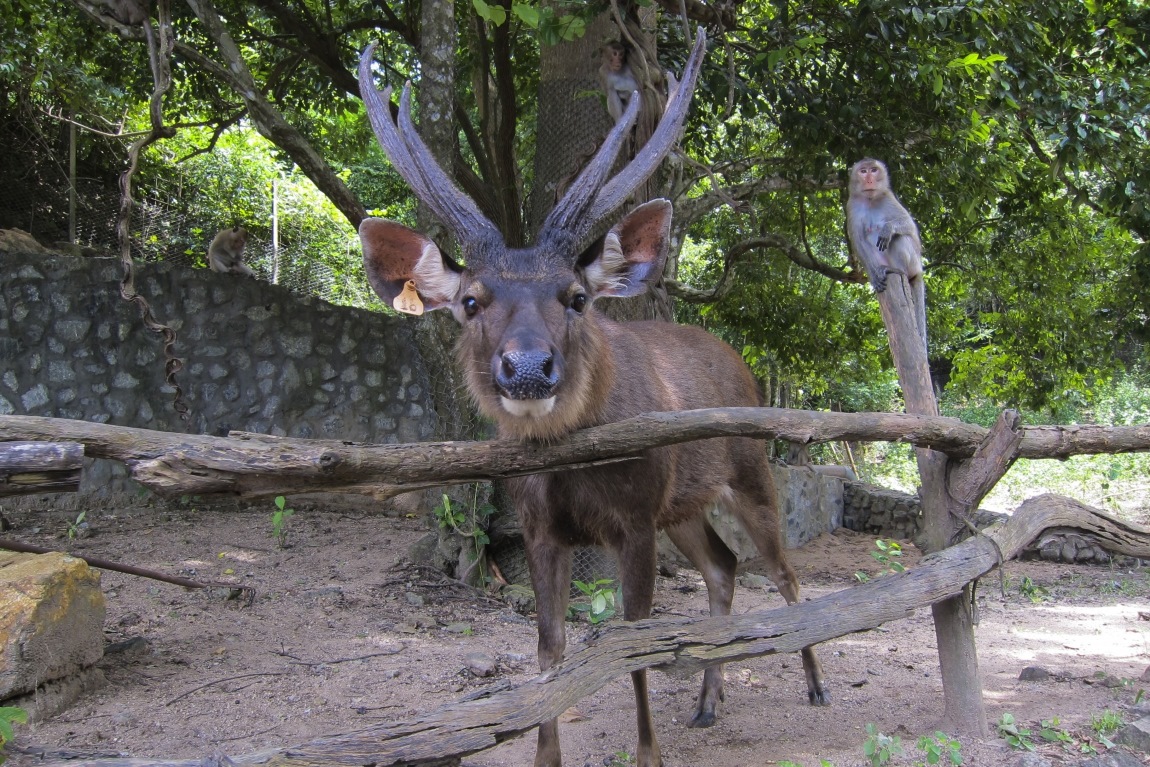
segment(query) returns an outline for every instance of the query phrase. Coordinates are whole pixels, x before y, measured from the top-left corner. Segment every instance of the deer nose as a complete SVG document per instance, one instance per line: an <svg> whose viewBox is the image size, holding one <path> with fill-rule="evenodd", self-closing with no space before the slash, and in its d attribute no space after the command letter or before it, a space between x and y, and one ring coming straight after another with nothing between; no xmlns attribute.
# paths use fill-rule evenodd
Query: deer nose
<svg viewBox="0 0 1150 767"><path fill-rule="evenodd" d="M554 390L560 379L560 366L557 362L553 353L549 351L507 351L500 355L494 371L496 383L505 396L515 400L544 399L553 396Z"/></svg>

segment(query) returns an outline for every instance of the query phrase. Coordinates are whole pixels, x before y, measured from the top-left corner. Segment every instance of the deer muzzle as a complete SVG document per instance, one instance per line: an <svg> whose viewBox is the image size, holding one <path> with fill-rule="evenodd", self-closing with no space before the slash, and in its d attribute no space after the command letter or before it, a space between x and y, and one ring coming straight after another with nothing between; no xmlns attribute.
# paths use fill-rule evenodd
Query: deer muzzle
<svg viewBox="0 0 1150 767"><path fill-rule="evenodd" d="M493 378L500 395L502 405L506 411L514 415L531 417L546 415L554 407L556 390L562 378L562 363L555 353L549 350L520 350L504 351L493 360Z"/></svg>

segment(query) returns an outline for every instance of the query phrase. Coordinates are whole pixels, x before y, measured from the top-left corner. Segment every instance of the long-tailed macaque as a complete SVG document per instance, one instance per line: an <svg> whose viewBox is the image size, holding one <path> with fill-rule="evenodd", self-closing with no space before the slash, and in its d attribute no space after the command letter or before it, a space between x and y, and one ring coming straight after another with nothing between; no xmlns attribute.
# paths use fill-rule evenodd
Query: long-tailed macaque
<svg viewBox="0 0 1150 767"><path fill-rule="evenodd" d="M243 263L243 252L249 233L241 227L235 226L230 229L221 230L213 239L208 250L209 267L213 271L223 273L235 273L252 277L256 276L255 272Z"/></svg>
<svg viewBox="0 0 1150 767"><path fill-rule="evenodd" d="M104 6L108 12L116 21L129 26L138 26L144 23L148 16L147 8L148 3L135 0L98 0L98 4Z"/></svg>
<svg viewBox="0 0 1150 767"><path fill-rule="evenodd" d="M848 236L856 254L864 264L875 293L885 291L889 272L904 275L913 295L916 324L925 344L926 340L925 286L923 281L922 248L918 228L912 216L891 191L887 168L880 160L865 158L856 163L850 170L849 197L846 207Z"/></svg>
<svg viewBox="0 0 1150 767"><path fill-rule="evenodd" d="M614 121L619 120L632 95L639 87L627 59L627 48L619 41L612 41L605 44L602 50L602 61L599 71L600 81L606 96L608 111Z"/></svg>

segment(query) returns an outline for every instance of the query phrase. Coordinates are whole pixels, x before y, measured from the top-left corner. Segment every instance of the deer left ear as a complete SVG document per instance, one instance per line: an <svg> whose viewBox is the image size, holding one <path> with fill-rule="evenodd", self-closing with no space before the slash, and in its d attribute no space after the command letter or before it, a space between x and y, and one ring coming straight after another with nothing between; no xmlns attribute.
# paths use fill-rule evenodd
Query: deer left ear
<svg viewBox="0 0 1150 767"><path fill-rule="evenodd" d="M584 279L593 296L631 297L645 292L648 283L661 275L669 244L672 209L671 203L664 199L657 199L636 207L607 233L598 256L583 264Z"/></svg>
<svg viewBox="0 0 1150 767"><path fill-rule="evenodd" d="M422 234L397 223L381 218L366 218L360 224L359 231L366 273L373 288L388 305L396 308L395 301L403 292L408 281L414 282L425 309L430 310L447 307L458 292L460 277L456 267L445 260L434 242Z"/></svg>

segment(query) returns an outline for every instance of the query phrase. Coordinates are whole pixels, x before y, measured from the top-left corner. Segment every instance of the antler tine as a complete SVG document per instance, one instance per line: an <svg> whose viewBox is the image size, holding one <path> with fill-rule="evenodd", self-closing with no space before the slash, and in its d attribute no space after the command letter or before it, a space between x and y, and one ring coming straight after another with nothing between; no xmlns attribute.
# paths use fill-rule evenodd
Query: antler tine
<svg viewBox="0 0 1150 767"><path fill-rule="evenodd" d="M599 219L616 209L658 166L674 146L688 111L706 48L706 32L700 25L697 33L695 45L684 69L680 84L668 103L656 128L649 139L627 166L603 186L591 207L587 218L591 226Z"/></svg>
<svg viewBox="0 0 1150 767"><path fill-rule="evenodd" d="M581 240L583 235L595 222L582 225L595 193L603 183L615 162L617 155L636 120L641 106L639 94L634 91L626 109L589 163L581 172L563 197L547 216L540 230L540 239L557 234L571 235L575 240Z"/></svg>
<svg viewBox="0 0 1150 767"><path fill-rule="evenodd" d="M406 83L401 94L399 124L393 122L388 104L392 90L389 86L382 93L374 86L371 66L376 44L369 44L361 57L359 71L360 90L374 133L392 164L412 189L419 200L428 206L434 215L445 223L461 243L502 242L498 229L482 214L474 202L457 188L454 183L440 167L416 131L410 115L410 82Z"/></svg>

